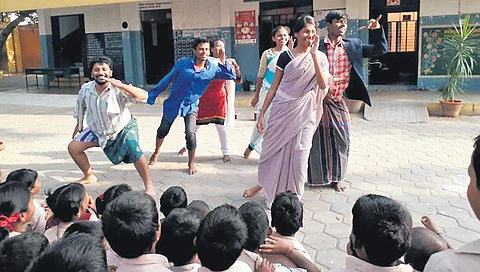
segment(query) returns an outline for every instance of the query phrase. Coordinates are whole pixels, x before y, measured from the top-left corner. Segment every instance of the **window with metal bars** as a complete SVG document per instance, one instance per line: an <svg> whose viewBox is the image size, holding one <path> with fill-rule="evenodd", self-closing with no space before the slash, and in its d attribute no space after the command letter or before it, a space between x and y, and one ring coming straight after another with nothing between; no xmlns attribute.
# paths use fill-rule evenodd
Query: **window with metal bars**
<svg viewBox="0 0 480 272"><path fill-rule="evenodd" d="M417 32L417 12L393 12L388 14L387 18L388 24L388 41L390 52L416 52Z"/></svg>

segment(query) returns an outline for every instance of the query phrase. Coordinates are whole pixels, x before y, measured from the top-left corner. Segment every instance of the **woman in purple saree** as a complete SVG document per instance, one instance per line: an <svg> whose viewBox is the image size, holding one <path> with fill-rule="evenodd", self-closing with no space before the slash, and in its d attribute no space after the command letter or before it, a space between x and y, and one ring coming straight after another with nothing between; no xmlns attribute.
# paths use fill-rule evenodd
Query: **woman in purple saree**
<svg viewBox="0 0 480 272"><path fill-rule="evenodd" d="M276 195L282 192L291 191L302 197L307 179L307 171L308 159L314 133L319 123L322 113L322 101L326 94L328 83L331 77L328 71L328 61L326 56L318 50L319 39L316 33L316 27L313 17L307 16L298 19L294 29L294 35L297 41L297 45L294 49L283 52L278 59L274 81L267 95L256 127L264 136L263 149L260 157L258 169L258 185L244 191L244 197L252 197L263 188L267 206L270 207ZM263 127L265 111L269 106L274 98L268 123L268 128L265 132Z"/></svg>

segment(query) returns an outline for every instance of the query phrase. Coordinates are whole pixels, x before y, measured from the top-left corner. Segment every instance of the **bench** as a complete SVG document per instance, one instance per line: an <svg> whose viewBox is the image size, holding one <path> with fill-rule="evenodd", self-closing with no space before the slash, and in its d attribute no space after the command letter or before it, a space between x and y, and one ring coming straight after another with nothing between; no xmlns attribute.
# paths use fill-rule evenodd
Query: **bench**
<svg viewBox="0 0 480 272"><path fill-rule="evenodd" d="M28 75L35 75L36 79L36 87L39 88L38 79L38 75L43 75L49 77L55 77L57 80L58 87L60 87L60 82L59 77L68 77L70 86L71 89L72 85L72 75L78 75L78 83L81 87L80 68L76 67L72 67L70 68L25 68L25 73L26 87L28 91L29 84L28 79ZM49 79L47 82L47 88L50 88Z"/></svg>

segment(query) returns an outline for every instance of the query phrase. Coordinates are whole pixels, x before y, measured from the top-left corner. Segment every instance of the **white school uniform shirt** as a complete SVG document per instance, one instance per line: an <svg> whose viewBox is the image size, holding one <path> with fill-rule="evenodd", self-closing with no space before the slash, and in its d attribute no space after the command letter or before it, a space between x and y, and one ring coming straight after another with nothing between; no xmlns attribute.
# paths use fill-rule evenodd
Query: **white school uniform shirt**
<svg viewBox="0 0 480 272"><path fill-rule="evenodd" d="M475 241L468 243L462 246L455 250L449 249L433 254L429 259L424 269L424 272L451 272L455 271L466 272L476 272L480 271L480 239Z"/></svg>
<svg viewBox="0 0 480 272"><path fill-rule="evenodd" d="M166 272L173 271L169 269L170 265L167 258L165 256L158 254L145 254L138 257L130 259L124 258L115 253L111 248L106 249L107 261L107 265L116 267L115 272Z"/></svg>
<svg viewBox="0 0 480 272"><path fill-rule="evenodd" d="M257 259L260 263L263 259L259 254L247 250L243 250L240 256L237 260L240 261L245 262L250 268L253 272L255 269L255 262ZM282 265L278 263L274 263L275 269L276 272L307 272L307 270L300 268L289 268Z"/></svg>
<svg viewBox="0 0 480 272"><path fill-rule="evenodd" d="M170 269L174 272L197 272L201 265L197 263L191 263L193 264L189 264L181 266L171 266Z"/></svg>
<svg viewBox="0 0 480 272"><path fill-rule="evenodd" d="M44 234L49 241L50 244L60 239L64 234L66 230L70 225L74 223L75 222L61 222L57 225L52 227L47 230L46 230ZM88 221L99 221L98 217L93 213L92 213Z"/></svg>
<svg viewBox="0 0 480 272"><path fill-rule="evenodd" d="M98 139L99 146L104 148L108 140L114 140L120 131L130 122L132 116L127 106L130 103L145 103L147 100L137 100L130 95L118 88L108 83L108 86L99 96L95 87L95 80L82 85L77 98L77 103L75 107L73 116L77 119L79 127L79 132L84 131L83 122L86 116L86 121L88 128L94 132ZM148 93L144 91L147 96L148 98Z"/></svg>
<svg viewBox="0 0 480 272"><path fill-rule="evenodd" d="M22 232L35 232L43 234L45 233L46 226L46 222L45 218L46 214L44 208L35 200L33 200L33 204L35 208L35 211L33 216L30 222L29 222L22 227Z"/></svg>
<svg viewBox="0 0 480 272"><path fill-rule="evenodd" d="M288 236L284 236L278 233L279 232L275 232L271 235L278 238L280 238L285 241L293 247L295 251L299 252L301 254L310 261L312 261L312 259L307 252L304 246L294 237ZM292 268L296 268L297 267L289 258L282 254L262 254L262 257L266 258L268 260L273 263L277 263L281 264L286 267Z"/></svg>
<svg viewBox="0 0 480 272"><path fill-rule="evenodd" d="M330 272L413 272L413 268L409 265L403 264L391 267L382 267L371 264L353 256L347 255L345 259L345 268L339 268L330 270Z"/></svg>

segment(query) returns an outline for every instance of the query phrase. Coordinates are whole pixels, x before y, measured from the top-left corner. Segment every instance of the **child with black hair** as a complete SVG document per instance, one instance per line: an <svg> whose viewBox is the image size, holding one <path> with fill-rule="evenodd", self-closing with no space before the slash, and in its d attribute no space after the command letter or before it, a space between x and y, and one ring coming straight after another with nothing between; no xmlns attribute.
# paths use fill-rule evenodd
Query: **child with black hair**
<svg viewBox="0 0 480 272"><path fill-rule="evenodd" d="M271 225L276 231L271 236L285 240L297 251L310 261L312 261L312 259L309 255L304 247L295 237L295 235L302 226L303 228L303 207L297 195L289 191L278 194L275 198L271 208L271 214L272 220ZM279 263L287 267L296 267L296 265L288 258L284 255L280 254L263 254L262 256L273 263Z"/></svg>
<svg viewBox="0 0 480 272"><path fill-rule="evenodd" d="M64 272L71 271L107 272L107 265L105 248L101 242L95 237L88 234L80 233L76 233L76 234L65 237L57 241L45 250L41 256L32 263L30 265L26 271L29 272L60 271Z"/></svg>
<svg viewBox="0 0 480 272"><path fill-rule="evenodd" d="M187 207L186 209L197 213L200 215L202 220L204 219L207 214L211 211L210 208L207 203L201 200L193 200Z"/></svg>
<svg viewBox="0 0 480 272"><path fill-rule="evenodd" d="M167 258L162 255L153 253L155 245L159 238L160 234L158 215L155 203L152 197L143 192L131 191L123 194L116 198L107 206L102 218L102 229L111 249L107 250L107 256L108 264L118 267L117 272L124 272L133 271L137 272L148 271L154 271L159 272L172 271L168 269L169 265Z"/></svg>
<svg viewBox="0 0 480 272"><path fill-rule="evenodd" d="M129 185L124 183L125 184L120 184L112 186L109 188L102 194L97 197L95 203L96 213L100 219L104 211L108 203L109 203L114 199L124 193L130 191L132 191L132 189Z"/></svg>
<svg viewBox="0 0 480 272"><path fill-rule="evenodd" d="M78 183L71 183L56 189L53 193L47 193L46 203L53 213L53 218L57 219L60 221L57 225L53 226L45 231L45 235L51 243L61 238L68 227L73 223L77 221L86 214L89 206L92 205L92 201L82 184ZM98 221L98 219L94 213L92 213L88 220L93 221Z"/></svg>
<svg viewBox="0 0 480 272"><path fill-rule="evenodd" d="M7 177L5 182L19 182L24 184L28 187L30 191L33 196L37 195L41 189L41 183L38 174L35 170L23 168L11 172ZM36 232L40 233L44 233L46 229L46 214L44 209L38 201L33 200L35 211L31 221L24 225L23 231Z"/></svg>
<svg viewBox="0 0 480 272"><path fill-rule="evenodd" d="M26 232L19 235L7 239L0 243L0 272L24 272L34 258L40 255L48 246L48 239L43 234L32 232Z"/></svg>
<svg viewBox="0 0 480 272"><path fill-rule="evenodd" d="M161 211L166 218L168 215L173 209L178 208L186 208L187 206L187 195L185 191L182 187L178 186L171 186L164 192L160 198L160 213Z"/></svg>
<svg viewBox="0 0 480 272"><path fill-rule="evenodd" d="M228 204L224 204L216 208L208 214L201 223L197 234L196 243L198 256L203 266L197 272L221 271L230 272L245 272L252 271L250 267L245 263L237 260L242 252L248 239L247 227L240 214L236 208Z"/></svg>
<svg viewBox="0 0 480 272"><path fill-rule="evenodd" d="M24 225L28 223L32 219L34 212L33 198L28 188L24 184L15 182L16 183L4 183L0 184L0 241L1 241L8 237L12 237L20 234Z"/></svg>
<svg viewBox="0 0 480 272"><path fill-rule="evenodd" d="M201 216L196 212L181 208L175 209L166 217L161 226L161 237L156 246L156 252L163 255L168 258L169 261L175 265L169 268L175 272L196 272L201 265L199 260L194 242L199 227L201 222Z"/></svg>
<svg viewBox="0 0 480 272"><path fill-rule="evenodd" d="M65 231L63 237L67 237L67 236L79 233L84 233L98 238L105 245L107 244L102 230L102 226L100 222L101 221L77 221L69 226Z"/></svg>
<svg viewBox="0 0 480 272"><path fill-rule="evenodd" d="M245 203L238 209L248 228L248 239L244 250L238 260L246 263L253 271L257 265L263 261L263 258L258 254L260 246L265 243L265 241L268 235L272 235L273 229L269 227L269 222L268 217L264 209L257 203L252 201ZM287 258L291 259L292 267L286 267L280 264L274 264L275 270L276 272L299 271L316 271L310 269L315 268L315 265L300 253L294 250L291 252L287 252L292 257L286 256Z"/></svg>

